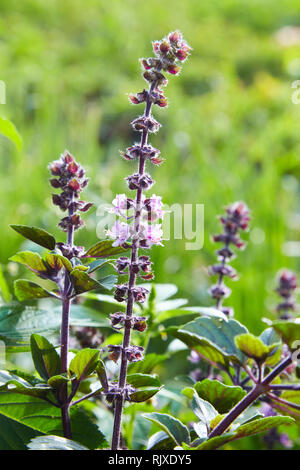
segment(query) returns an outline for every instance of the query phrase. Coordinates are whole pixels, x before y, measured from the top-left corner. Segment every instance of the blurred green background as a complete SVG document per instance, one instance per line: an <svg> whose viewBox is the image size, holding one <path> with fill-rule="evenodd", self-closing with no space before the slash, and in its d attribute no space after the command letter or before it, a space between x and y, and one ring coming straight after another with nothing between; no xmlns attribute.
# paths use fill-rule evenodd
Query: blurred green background
<svg viewBox="0 0 300 470"><path fill-rule="evenodd" d="M128 122L143 109L129 105L126 93L140 91L143 86L138 58L152 55L151 41L162 37L173 29L180 29L194 50L180 77L171 77L165 94L169 97L169 109L154 111L163 125L160 133L151 137L151 143L160 149L167 162L152 172L156 181L154 192L163 196L164 203L200 203L205 205L205 242L202 250L185 251L186 240L172 240L152 250L157 282L172 282L179 286L180 296L190 298L190 305L210 305L207 289L211 281L206 275L206 266L214 261L214 247L209 236L220 229L217 216L230 201L244 200L252 210L252 227L247 237L249 246L232 262L241 274L240 281L231 284L233 291L229 303L235 308L236 318L244 322L255 334L262 330L261 317L271 315L275 300L272 293L276 271L283 266L298 270L300 250L297 241L300 229L300 131L300 105L292 104L292 82L300 78L300 6L298 0L255 0L233 1L173 0L141 2L134 0L70 0L45 2L41 0L9 0L0 3L0 79L5 81L7 89L6 105L0 105L0 115L14 122L23 139L23 148L19 152L5 137L1 138L0 155L0 208L1 230L0 259L9 282L17 275L14 264L6 264L9 257L21 247L22 239L8 227L9 223L36 225L57 233L58 212L52 207L47 165L67 147L86 168L91 179L85 198L98 204L111 202L115 194L127 191L124 178L135 169L119 157L119 149L124 149L136 139ZM95 208L86 216L87 228L79 233L77 241L88 246L96 241L96 227L100 219Z"/></svg>

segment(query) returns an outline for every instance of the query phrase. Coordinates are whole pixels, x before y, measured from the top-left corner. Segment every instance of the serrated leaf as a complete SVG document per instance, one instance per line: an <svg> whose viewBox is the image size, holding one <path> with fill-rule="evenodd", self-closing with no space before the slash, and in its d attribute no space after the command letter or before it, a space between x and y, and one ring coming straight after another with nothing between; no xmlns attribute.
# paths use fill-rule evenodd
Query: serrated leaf
<svg viewBox="0 0 300 470"><path fill-rule="evenodd" d="M33 438L40 435L40 433L18 422L6 417L7 416L0 415L0 450L26 450L26 444Z"/></svg>
<svg viewBox="0 0 300 470"><path fill-rule="evenodd" d="M51 436L42 436L33 438L27 446L29 450L75 450L75 451L90 450L86 447L72 440L57 436L53 435Z"/></svg>
<svg viewBox="0 0 300 470"><path fill-rule="evenodd" d="M236 404L246 395L246 391L238 386L232 386L226 385L221 382L217 380L206 379L193 385L193 387L196 391L199 397L207 401L213 405L220 414L228 412L232 407Z"/></svg>
<svg viewBox="0 0 300 470"><path fill-rule="evenodd" d="M30 339L31 351L33 361L36 369L39 374L43 379L47 381L50 377L55 376L60 374L61 368L61 360L56 350L52 344L44 337L37 334L33 334Z"/></svg>
<svg viewBox="0 0 300 470"><path fill-rule="evenodd" d="M272 417L260 418L240 426L234 431L225 433L225 434L207 440L202 443L197 447L193 448L195 450L211 450L216 449L229 442L246 437L255 435L281 425L287 424L291 424L295 421L290 417L278 416L274 416Z"/></svg>
<svg viewBox="0 0 300 470"><path fill-rule="evenodd" d="M278 344L267 345L259 338L250 333L245 333L247 334L242 334L235 337L235 342L238 348L247 356L259 362L263 362L278 346Z"/></svg>
<svg viewBox="0 0 300 470"><path fill-rule="evenodd" d="M44 230L39 228L30 226L22 225L10 225L13 230L14 230L26 238L41 246L50 250L54 250L56 243L55 238L51 234Z"/></svg>
<svg viewBox="0 0 300 470"><path fill-rule="evenodd" d="M61 410L47 402L39 398L31 397L8 392L0 392L0 414L8 417L31 428L44 434L63 436L62 422L61 417ZM91 449L107 447L107 443L103 435L97 427L82 408L83 407L73 406L70 409L70 416L73 439Z"/></svg>
<svg viewBox="0 0 300 470"><path fill-rule="evenodd" d="M95 258L105 258L111 256L117 255L126 252L130 247L131 246L127 244L125 247L119 246L116 247L112 246L113 242L112 240L102 240L97 243L87 250L87 251L84 256L85 257L90 258L88 257Z"/></svg>
<svg viewBox="0 0 300 470"><path fill-rule="evenodd" d="M15 294L18 300L21 301L36 299L51 297L59 298L55 293L47 290L35 283L27 280L19 279L14 282L14 286Z"/></svg>
<svg viewBox="0 0 300 470"><path fill-rule="evenodd" d="M80 350L75 356L72 360L69 367L69 371L71 375L75 373L77 380L81 382L83 380L95 371L99 358L100 352L94 349L86 348L87 349Z"/></svg>
<svg viewBox="0 0 300 470"><path fill-rule="evenodd" d="M163 413L157 413L147 413L143 415L143 416L155 424L166 433L174 440L177 445L181 445L182 441L183 442L190 444L190 434L188 428L179 420L167 414Z"/></svg>

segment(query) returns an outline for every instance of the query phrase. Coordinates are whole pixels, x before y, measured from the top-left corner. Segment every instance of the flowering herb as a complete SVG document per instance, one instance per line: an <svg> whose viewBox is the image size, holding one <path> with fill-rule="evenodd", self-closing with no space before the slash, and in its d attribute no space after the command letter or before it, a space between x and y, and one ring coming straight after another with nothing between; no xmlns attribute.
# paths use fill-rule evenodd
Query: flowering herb
<svg viewBox="0 0 300 470"><path fill-rule="evenodd" d="M140 361L144 355L141 347L130 345L131 330L144 331L146 327L146 319L133 317L133 308L134 302L144 303L149 292L142 286L136 284L137 277L149 280L154 277L151 270L151 262L148 256L139 255L139 249L148 249L155 245L162 245L163 236L161 222L164 214L161 197L154 195L145 198L143 191L150 189L155 182L145 170L147 161L155 165L160 165L163 161L159 150L148 143L149 134L157 132L162 125L151 115L152 106L166 107L167 99L164 95L162 89L167 83L166 73L177 75L181 69L178 63L183 63L187 59L191 49L183 39L181 33L176 31L170 34L166 39L152 43L155 56L148 59L141 59L141 63L144 70L143 77L149 85L148 89L136 94L129 94L130 103L136 104L145 103L144 114L133 120L131 124L134 130L141 133L141 140L120 154L124 159L129 161L138 160L138 172L133 174L126 178L129 189L136 192L135 198L129 198L124 194L117 195L114 200L112 212L119 217L112 228L108 231L108 235L113 239L113 246L121 246L128 241L132 242L130 259L122 257L116 263L117 270L121 275L128 270L128 282L116 286L115 299L120 302L126 301L126 317L112 316L112 323L120 328L124 326L123 344L119 346L110 346L111 357L115 362L120 358L121 362L118 386L119 391L115 396L115 410L112 449L118 449L120 445L121 424L124 401L128 395L126 380L128 362Z"/></svg>

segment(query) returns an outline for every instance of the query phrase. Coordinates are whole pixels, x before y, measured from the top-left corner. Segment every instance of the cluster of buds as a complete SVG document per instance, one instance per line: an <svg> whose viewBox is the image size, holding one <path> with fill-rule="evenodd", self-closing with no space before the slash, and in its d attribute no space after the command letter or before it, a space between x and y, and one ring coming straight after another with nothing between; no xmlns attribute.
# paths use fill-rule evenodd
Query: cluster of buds
<svg viewBox="0 0 300 470"><path fill-rule="evenodd" d="M58 206L63 211L68 210L68 216L61 219L59 225L63 231L67 231L71 227L75 230L85 225L78 212L86 212L92 205L92 203L87 203L79 199L80 193L88 185L88 178L85 177L85 171L81 165L77 163L72 155L66 150L59 160L53 162L49 165L49 169L54 178L49 181L53 188L61 190L61 194L53 194L52 199L54 204Z"/></svg>
<svg viewBox="0 0 300 470"><path fill-rule="evenodd" d="M226 214L220 217L221 224L223 225L223 233L213 236L213 241L224 243L224 246L220 249L216 251L219 263L209 267L209 273L211 276L216 275L218 276L218 282L210 288L210 293L215 300L217 308L222 311L226 316L233 316L233 311L231 308L222 306L222 300L230 295L231 291L223 282L224 277L228 277L233 279L237 279L237 272L227 263L233 258L234 254L229 245L234 245L236 248L241 249L245 247L245 242L240 237L239 232L247 230L250 218L249 217L249 211L246 205L242 202L235 202L226 209Z"/></svg>
<svg viewBox="0 0 300 470"><path fill-rule="evenodd" d="M149 293L148 289L145 288L141 286L136 286L131 289L135 303L136 302L142 303L145 302L146 298ZM122 302L126 300L127 298L129 288L127 283L115 286L116 289L115 292L114 297L118 302Z"/></svg>
<svg viewBox="0 0 300 470"><path fill-rule="evenodd" d="M128 161L139 159L141 157L146 160L149 160L152 164L156 165L160 165L164 160L160 155L160 151L154 147L150 145L145 145L142 147L136 144L127 148L126 152L120 151L121 156ZM151 185L154 183L151 181ZM147 190L148 188L142 188ZM128 180L130 178L130 177L126 179Z"/></svg>
<svg viewBox="0 0 300 470"><path fill-rule="evenodd" d="M131 385L127 384L122 388L119 387L118 383L114 382L112 382L106 394L106 399L109 403L113 402L116 396L122 395L126 401L131 401L130 396L130 395L136 391L137 390L133 387Z"/></svg>
<svg viewBox="0 0 300 470"><path fill-rule="evenodd" d="M137 261L131 263L130 259L127 257L121 257L116 260L116 265L115 267L118 273L122 275L126 273L130 266L131 266L134 273L140 277L145 280L149 280L153 279L154 275L151 271L151 267L152 263L148 256L143 255L139 257Z"/></svg>
<svg viewBox="0 0 300 470"><path fill-rule="evenodd" d="M288 319L292 317L291 312L296 311L295 299L293 294L297 288L297 280L296 276L292 271L284 270L279 273L278 286L276 289L276 291L282 299L282 302L279 303L276 308L277 311L280 315L280 319Z"/></svg>
<svg viewBox="0 0 300 470"><path fill-rule="evenodd" d="M127 347L123 348L123 346L121 345L108 345L109 359L113 360L111 361L117 362L119 359L121 355L123 350L126 358L129 362L137 362L143 359L143 356L144 348L140 346L135 346L131 345Z"/></svg>
<svg viewBox="0 0 300 470"><path fill-rule="evenodd" d="M75 328L74 331L75 336L79 343L81 348L86 348L97 349L101 345L103 341L103 337L99 334L99 330L97 328L93 327L84 327L82 328Z"/></svg>
<svg viewBox="0 0 300 470"><path fill-rule="evenodd" d="M147 317L141 316L133 316L128 318L125 313L121 312L117 312L110 314L111 321L111 325L116 329L118 329L118 330L127 325L134 330L141 332L142 332L146 329L147 325L146 323Z"/></svg>

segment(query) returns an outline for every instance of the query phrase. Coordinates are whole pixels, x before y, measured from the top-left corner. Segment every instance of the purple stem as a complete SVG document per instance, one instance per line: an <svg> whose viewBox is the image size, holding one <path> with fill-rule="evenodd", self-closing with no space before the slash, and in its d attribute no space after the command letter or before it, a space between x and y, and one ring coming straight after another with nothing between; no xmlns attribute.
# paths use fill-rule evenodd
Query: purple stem
<svg viewBox="0 0 300 470"><path fill-rule="evenodd" d="M270 372L261 382L256 384L252 390L235 406L226 416L213 430L209 435L209 439L218 436L222 435L238 416L246 409L262 394L267 392L270 388L270 384L274 379L276 377L292 363L292 358L289 356Z"/></svg>
<svg viewBox="0 0 300 470"><path fill-rule="evenodd" d="M71 286L70 278L67 272L65 274L64 287L62 297L62 313L61 336L61 374L67 373L68 369L68 358L69 336L69 322L71 301L69 297ZM72 437L69 410L70 402L68 398L68 383L62 384L60 395L63 429L64 437L71 439ZM72 247L74 242L74 226L72 225L68 227L67 240L68 245ZM69 216L73 216L73 209L72 204L69 210Z"/></svg>
<svg viewBox="0 0 300 470"><path fill-rule="evenodd" d="M132 316L134 300L132 290L135 287L136 275L133 269L133 265L136 261L138 256L138 240L134 239L132 243L131 254L131 261L129 269L129 276L128 291L126 311L126 317L122 347L121 363L118 386L121 393L116 398L112 444L111 449L116 451L119 447L121 431L121 427L124 399L122 392L126 384L127 369L128 363L126 355L126 348L130 345L131 329L131 322L130 320ZM143 189L138 187L136 195L136 208L134 219L135 232L138 233L140 221L140 206ZM141 149L147 144L148 134L148 129L144 129L142 133L140 145ZM145 165L145 159L141 154L139 162L139 169L138 171L140 176L144 175ZM152 103L148 96L144 113L144 117L149 117ZM154 89L157 83L153 82L149 88L149 96Z"/></svg>

